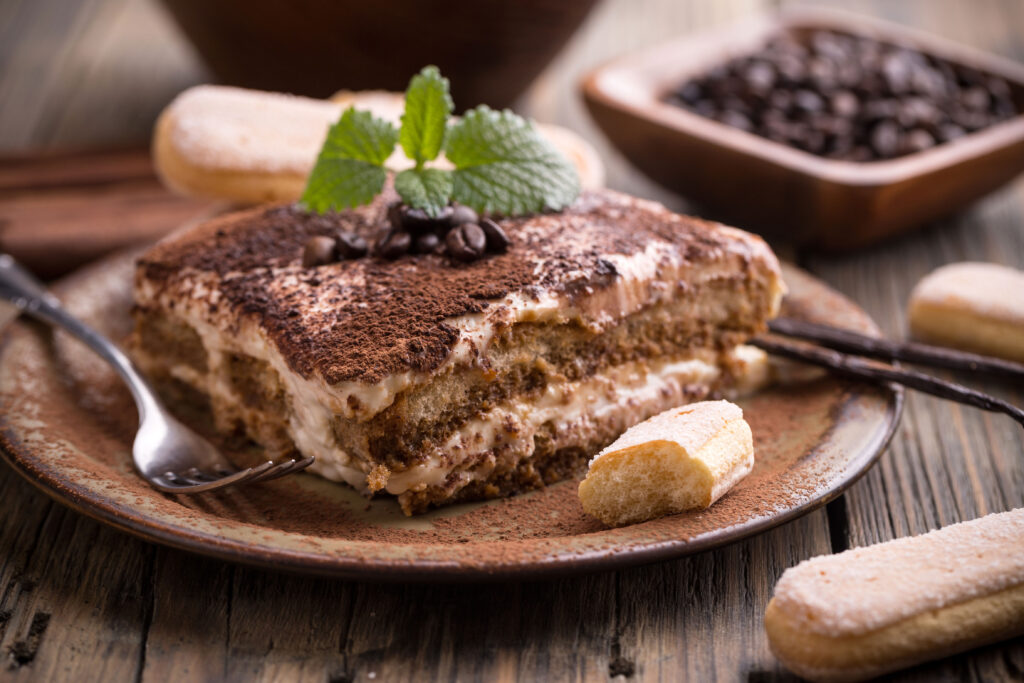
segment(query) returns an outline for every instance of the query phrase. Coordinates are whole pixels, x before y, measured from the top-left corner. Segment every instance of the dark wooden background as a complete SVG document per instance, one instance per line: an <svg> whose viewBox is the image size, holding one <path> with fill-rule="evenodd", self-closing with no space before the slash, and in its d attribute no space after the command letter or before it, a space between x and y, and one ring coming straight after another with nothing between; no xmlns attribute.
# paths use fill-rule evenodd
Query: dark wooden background
<svg viewBox="0 0 1024 683"><path fill-rule="evenodd" d="M1021 431L1011 420L911 393L900 430L879 464L844 496L824 509L760 536L718 551L637 569L560 581L497 585L385 585L310 579L216 562L138 541L64 509L0 464L0 680L299 680L322 681L416 680L791 680L769 653L762 625L764 606L781 571L807 557L910 534L1024 504L1024 450ZM177 91L208 76L164 13L151 0L0 0L0 151L14 153L49 148L145 144L155 115ZM1024 267L1024 183L1018 181L969 210L908 238L847 256L787 254L861 303L891 336L905 334L905 303L911 287L923 274L946 262L973 259ZM597 143L608 164L610 185L686 209L684 203L643 179L603 142L583 111L574 87L581 73L606 58L659 39L724 23L779 3L751 0L605 0L521 102L519 108L537 118L575 127ZM1018 0L858 0L834 5L890 18L1024 61L1024 4ZM899 681L1022 680L1024 644L1017 640L898 674ZM28 197L18 181L25 159L0 164L0 239L18 229L17 210L30 200L61 218L45 191ZM1020 405L1021 390L993 384L987 389ZM133 188L148 188L144 168Z"/></svg>

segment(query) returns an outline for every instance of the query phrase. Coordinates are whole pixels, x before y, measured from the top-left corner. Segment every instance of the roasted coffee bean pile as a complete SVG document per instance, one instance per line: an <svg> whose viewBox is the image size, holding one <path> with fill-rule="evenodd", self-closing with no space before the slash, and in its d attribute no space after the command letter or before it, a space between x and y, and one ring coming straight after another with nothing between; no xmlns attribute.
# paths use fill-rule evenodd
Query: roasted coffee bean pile
<svg viewBox="0 0 1024 683"><path fill-rule="evenodd" d="M371 249L364 239L352 233L342 233L335 237L319 236L311 238L305 246L302 261L304 267L313 267L341 260L359 258L371 253L379 258L396 259L408 253L447 255L456 260L464 262L474 261L489 253L504 253L510 245L510 240L502 228L491 219L479 217L477 213L468 207L456 205L446 207L437 218L431 217L424 211L410 208L399 202L389 206L387 228Z"/></svg>
<svg viewBox="0 0 1024 683"><path fill-rule="evenodd" d="M857 161L890 159L920 151L986 127L1019 113L1006 80L900 46L871 39L821 30L804 35L783 34L769 41L759 52L733 60L685 83L668 95L667 101L731 126L827 158Z"/></svg>

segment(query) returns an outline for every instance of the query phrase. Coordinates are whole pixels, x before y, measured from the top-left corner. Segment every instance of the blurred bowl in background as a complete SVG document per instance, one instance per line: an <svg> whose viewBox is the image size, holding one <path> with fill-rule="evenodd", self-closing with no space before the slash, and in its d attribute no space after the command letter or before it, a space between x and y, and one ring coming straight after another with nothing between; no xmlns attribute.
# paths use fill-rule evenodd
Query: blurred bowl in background
<svg viewBox="0 0 1024 683"><path fill-rule="evenodd" d="M371 2L324 0L162 0L217 78L226 84L319 97L325 97L340 89L377 89L404 90L410 77L427 64L436 64L452 82L453 95L460 110L483 103L496 107L508 106L547 65L587 15L596 0L378 0Z"/></svg>
<svg viewBox="0 0 1024 683"><path fill-rule="evenodd" d="M819 28L860 35L914 49L1006 79L1019 111L1024 110L1024 66L904 27L835 11L808 9L774 15L705 34L685 37L620 58L591 72L580 85L590 113L609 139L635 166L656 181L698 203L716 218L796 244L838 250L868 245L912 229L960 209L1024 172L1024 114L950 141L895 159L865 162L828 159L740 130L666 102L664 97L685 82L734 57L749 54L781 31L805 32Z"/></svg>

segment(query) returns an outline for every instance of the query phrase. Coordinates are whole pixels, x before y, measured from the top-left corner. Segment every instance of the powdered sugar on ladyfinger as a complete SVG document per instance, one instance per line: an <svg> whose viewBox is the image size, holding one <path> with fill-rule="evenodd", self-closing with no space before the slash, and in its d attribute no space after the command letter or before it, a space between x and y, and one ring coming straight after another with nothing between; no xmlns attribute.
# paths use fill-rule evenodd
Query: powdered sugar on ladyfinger
<svg viewBox="0 0 1024 683"><path fill-rule="evenodd" d="M798 627L830 637L860 635L927 611L938 609L1024 584L1024 507L1011 511L957 524L921 535L850 550L834 555L812 558L786 571L776 586L775 601L778 608Z"/></svg>

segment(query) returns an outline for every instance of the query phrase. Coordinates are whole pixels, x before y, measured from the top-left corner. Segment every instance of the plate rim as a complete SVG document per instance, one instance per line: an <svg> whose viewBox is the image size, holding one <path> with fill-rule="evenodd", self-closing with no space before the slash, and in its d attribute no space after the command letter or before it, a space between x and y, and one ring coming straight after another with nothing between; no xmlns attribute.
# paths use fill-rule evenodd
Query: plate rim
<svg viewBox="0 0 1024 683"><path fill-rule="evenodd" d="M786 523L828 504L860 479L881 457L899 426L904 407L905 391L900 385L873 385L886 394L884 429L877 430L871 443L846 462L843 474L802 503L775 515L758 517L734 526L729 534L704 534L693 539L675 538L640 542L625 549L616 546L554 554L539 559L523 561L494 561L477 564L444 563L431 558L412 560L342 556L269 547L213 534L141 513L136 514L110 497L84 491L32 453L32 449L21 443L6 415L0 415L0 456L20 475L52 499L92 519L143 540L221 560L272 570L335 578L381 582L426 582L529 580L558 578L627 568L687 556L738 542ZM97 266L138 253L135 249L117 253L81 269L58 281L58 290L94 273ZM26 323L20 316L6 325L0 338L0 358L6 358L15 328ZM861 307L815 276L794 265L786 263L785 267L841 296L870 320ZM822 443L830 437L832 427L822 436ZM846 397L844 406L857 398ZM388 543L393 547L413 544ZM370 544L374 541L351 541Z"/></svg>

